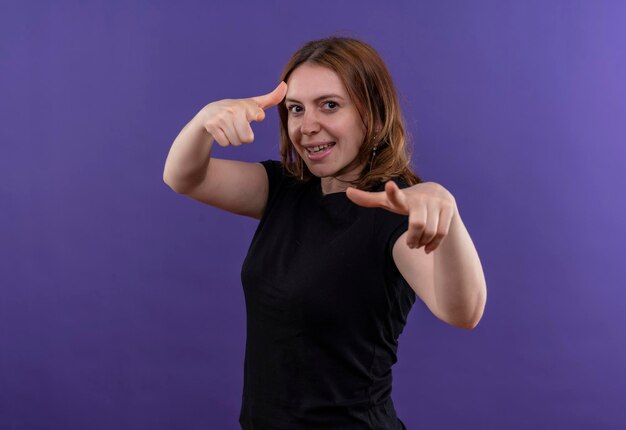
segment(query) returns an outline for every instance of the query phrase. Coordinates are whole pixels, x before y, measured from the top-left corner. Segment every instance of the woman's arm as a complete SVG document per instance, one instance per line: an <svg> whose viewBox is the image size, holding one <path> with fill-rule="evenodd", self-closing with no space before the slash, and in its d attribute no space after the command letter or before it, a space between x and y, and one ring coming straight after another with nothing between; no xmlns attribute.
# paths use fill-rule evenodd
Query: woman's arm
<svg viewBox="0 0 626 430"><path fill-rule="evenodd" d="M163 179L166 184L175 191L179 193L184 193L198 185L206 176L209 163L210 155L214 140L204 127L203 122L204 108L194 116L183 128L175 139L170 149L164 166Z"/></svg>
<svg viewBox="0 0 626 430"><path fill-rule="evenodd" d="M401 190L393 181L388 181L383 192L367 192L351 188L347 190L348 197L357 204L367 207L380 207L392 212L408 216L409 229L394 243L393 254L394 262L405 279L417 294L437 317L450 324L461 328L470 329L475 327L482 317L486 302L486 284L480 260L472 241L460 217L455 199L449 191L439 184L432 182L420 183Z"/></svg>
<svg viewBox="0 0 626 430"><path fill-rule="evenodd" d="M281 101L286 91L286 84L281 82L271 93L246 99L226 99L208 104L183 128L172 144L164 166L163 181L175 191L212 206L234 213L260 219L266 204L268 192L268 179L262 164L212 158L210 154L214 141L223 146L239 146L245 143L252 143L254 136L249 121L262 121L265 116L264 109L268 109Z"/></svg>
<svg viewBox="0 0 626 430"><path fill-rule="evenodd" d="M484 312L487 293L485 279L478 254L457 210L455 210L448 233L445 238L435 250L428 254L422 248L409 248L406 243L407 232L399 237L393 249L394 262L405 279L434 314L440 319L459 328L472 329L478 324Z"/></svg>

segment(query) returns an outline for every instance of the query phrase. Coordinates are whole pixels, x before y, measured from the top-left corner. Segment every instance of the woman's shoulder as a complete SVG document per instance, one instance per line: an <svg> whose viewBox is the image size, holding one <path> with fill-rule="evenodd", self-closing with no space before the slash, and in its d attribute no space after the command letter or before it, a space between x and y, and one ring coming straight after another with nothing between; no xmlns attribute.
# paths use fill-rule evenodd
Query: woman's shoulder
<svg viewBox="0 0 626 430"><path fill-rule="evenodd" d="M268 177L269 185L270 197L277 193L279 189L289 189L298 188L298 186L303 184L294 177L284 165L282 161L271 159L260 161L265 169Z"/></svg>

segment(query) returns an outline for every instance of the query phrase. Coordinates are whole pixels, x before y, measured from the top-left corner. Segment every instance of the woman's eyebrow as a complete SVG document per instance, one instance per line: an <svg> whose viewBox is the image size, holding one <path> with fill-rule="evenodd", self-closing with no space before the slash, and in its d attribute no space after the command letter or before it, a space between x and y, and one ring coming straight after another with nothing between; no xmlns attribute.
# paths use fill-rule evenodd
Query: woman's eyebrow
<svg viewBox="0 0 626 430"><path fill-rule="evenodd" d="M343 97L340 96L336 94L328 94L317 97L318 98L314 99L314 102L317 102L323 99L332 98L337 98L343 100ZM301 102L297 100L292 98L287 98L286 97L285 102L296 102L300 103Z"/></svg>

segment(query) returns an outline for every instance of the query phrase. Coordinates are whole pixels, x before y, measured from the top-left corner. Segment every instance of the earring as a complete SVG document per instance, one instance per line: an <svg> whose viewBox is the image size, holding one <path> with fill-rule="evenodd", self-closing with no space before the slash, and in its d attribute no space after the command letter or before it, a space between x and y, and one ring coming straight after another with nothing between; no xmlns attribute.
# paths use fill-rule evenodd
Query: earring
<svg viewBox="0 0 626 430"><path fill-rule="evenodd" d="M378 147L377 143L375 146L374 144L372 156L370 163L370 171L371 171L374 159L376 155L377 145Z"/></svg>
<svg viewBox="0 0 626 430"><path fill-rule="evenodd" d="M303 169L304 171L303 161L301 157L300 159L300 179L302 182L303 178Z"/></svg>

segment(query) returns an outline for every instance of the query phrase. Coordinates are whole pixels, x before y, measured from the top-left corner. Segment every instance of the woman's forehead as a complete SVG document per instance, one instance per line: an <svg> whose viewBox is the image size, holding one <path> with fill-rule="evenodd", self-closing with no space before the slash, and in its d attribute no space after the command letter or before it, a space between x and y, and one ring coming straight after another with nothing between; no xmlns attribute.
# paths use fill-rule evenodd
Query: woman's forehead
<svg viewBox="0 0 626 430"><path fill-rule="evenodd" d="M286 96L286 100L301 101L314 101L323 97L330 95L340 98L348 98L347 92L338 75L332 70L323 66L309 64L305 63L297 67L291 74L287 82L288 88Z"/></svg>

